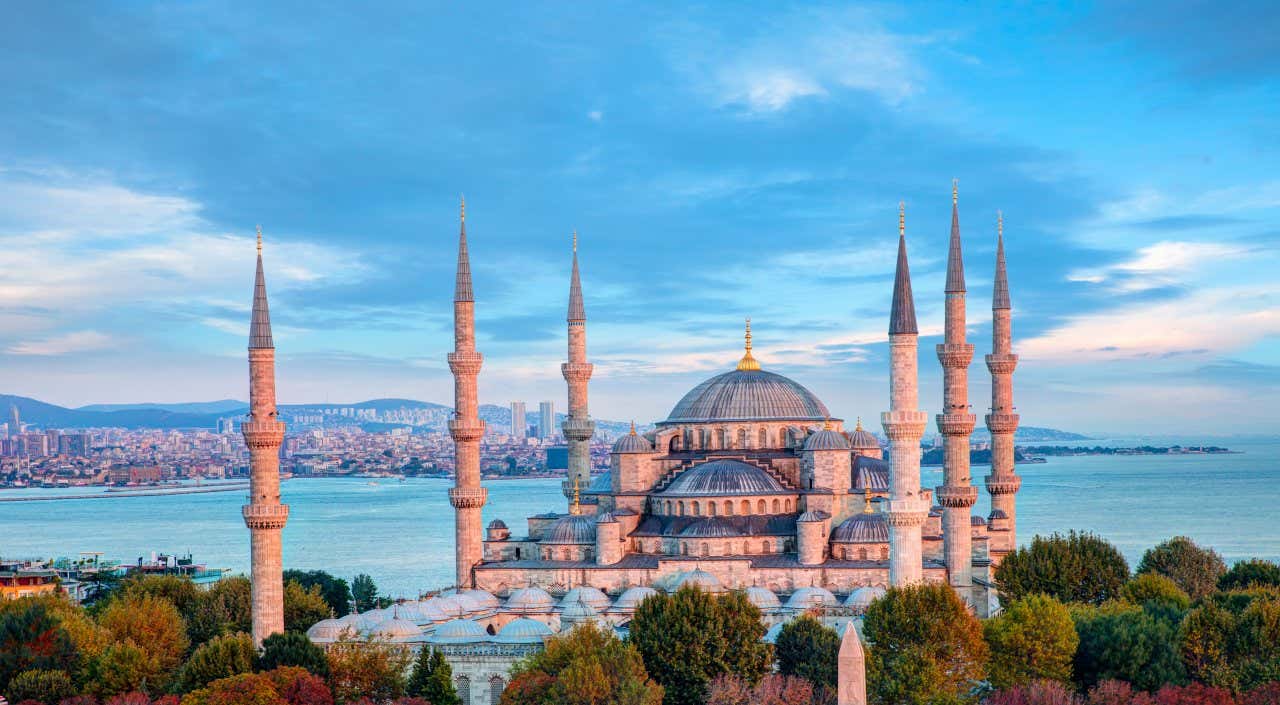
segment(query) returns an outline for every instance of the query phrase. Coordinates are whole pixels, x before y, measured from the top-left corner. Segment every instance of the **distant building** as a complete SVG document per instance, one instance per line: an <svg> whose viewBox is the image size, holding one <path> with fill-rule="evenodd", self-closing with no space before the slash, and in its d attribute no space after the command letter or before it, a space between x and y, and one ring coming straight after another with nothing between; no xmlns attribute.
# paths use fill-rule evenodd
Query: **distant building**
<svg viewBox="0 0 1280 705"><path fill-rule="evenodd" d="M51 454L50 452L49 437L43 433L26 433L22 437L24 448L24 454L30 457L45 457Z"/></svg>
<svg viewBox="0 0 1280 705"><path fill-rule="evenodd" d="M163 474L161 468L155 467L120 466L111 468L109 472L110 483L115 485L126 484L142 484L161 481Z"/></svg>
<svg viewBox="0 0 1280 705"><path fill-rule="evenodd" d="M551 470L568 470L568 445L557 445L546 448L546 469Z"/></svg>
<svg viewBox="0 0 1280 705"><path fill-rule="evenodd" d="M8 434L11 438L17 436L21 431L21 424L19 415L19 411L15 404L11 404L10 411L10 419L8 423Z"/></svg>
<svg viewBox="0 0 1280 705"><path fill-rule="evenodd" d="M524 440L527 436L526 404L521 401L513 401L511 404L511 434L515 439Z"/></svg>
<svg viewBox="0 0 1280 705"><path fill-rule="evenodd" d="M219 418L217 421L217 433L224 435L232 434L237 431L236 418Z"/></svg>
<svg viewBox="0 0 1280 705"><path fill-rule="evenodd" d="M0 570L0 601L51 594L55 593L58 589L57 582L57 574L54 570L21 568L14 566L2 566Z"/></svg>
<svg viewBox="0 0 1280 705"><path fill-rule="evenodd" d="M84 457L88 456L91 445L91 436L87 433L61 434L58 439L58 454L61 455L77 457Z"/></svg>
<svg viewBox="0 0 1280 705"><path fill-rule="evenodd" d="M553 437L555 428L554 424L555 420L554 402L550 401L542 401L539 406L539 430L538 434L541 439L548 439Z"/></svg>

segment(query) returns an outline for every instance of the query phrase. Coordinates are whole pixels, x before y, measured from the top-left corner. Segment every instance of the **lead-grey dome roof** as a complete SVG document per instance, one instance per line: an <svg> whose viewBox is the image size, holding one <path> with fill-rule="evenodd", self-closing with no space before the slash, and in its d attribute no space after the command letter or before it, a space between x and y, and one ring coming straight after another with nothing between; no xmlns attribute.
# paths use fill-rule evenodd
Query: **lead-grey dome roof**
<svg viewBox="0 0 1280 705"><path fill-rule="evenodd" d="M888 525L883 514L873 513L862 513L849 518L836 527L831 536L831 541L839 543L887 543L889 539L889 532Z"/></svg>
<svg viewBox="0 0 1280 705"><path fill-rule="evenodd" d="M595 544L595 523L592 518L584 515L569 515L558 520L554 523L541 543L546 544Z"/></svg>
<svg viewBox="0 0 1280 705"><path fill-rule="evenodd" d="M822 402L803 386L781 375L761 370L734 370L711 378L696 386L677 403L663 424L717 421L774 420L823 421L830 417L830 413Z"/></svg>
<svg viewBox="0 0 1280 705"><path fill-rule="evenodd" d="M729 459L719 459L694 466L679 475L659 494L664 497L688 497L780 494L789 492L778 480L761 468L741 461Z"/></svg>

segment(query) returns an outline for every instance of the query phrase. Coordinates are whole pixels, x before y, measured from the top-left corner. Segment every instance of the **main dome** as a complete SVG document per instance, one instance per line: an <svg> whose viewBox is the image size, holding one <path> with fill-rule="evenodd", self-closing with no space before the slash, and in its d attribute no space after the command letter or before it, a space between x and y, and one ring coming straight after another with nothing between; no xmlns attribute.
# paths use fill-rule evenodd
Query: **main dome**
<svg viewBox="0 0 1280 705"><path fill-rule="evenodd" d="M813 393L798 383L779 374L757 369L737 369L711 378L689 391L675 406L663 424L729 421L786 421L821 422L830 418L829 410Z"/></svg>

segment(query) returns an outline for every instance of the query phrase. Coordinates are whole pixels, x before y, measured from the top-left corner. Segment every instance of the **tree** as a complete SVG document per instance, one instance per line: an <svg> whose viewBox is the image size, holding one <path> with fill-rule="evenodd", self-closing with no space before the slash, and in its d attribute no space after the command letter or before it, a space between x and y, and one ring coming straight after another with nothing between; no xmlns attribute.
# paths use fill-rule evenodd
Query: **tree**
<svg viewBox="0 0 1280 705"><path fill-rule="evenodd" d="M238 632L252 633L251 584L247 578L239 576L221 579L200 595L188 617L188 633L191 643L200 644L219 635Z"/></svg>
<svg viewBox="0 0 1280 705"><path fill-rule="evenodd" d="M717 596L687 586L670 595L655 595L643 600L632 618L629 638L639 651L650 676L665 689L665 705L699 705L705 698L708 684L716 676L727 673L735 674L754 684L765 674L771 660L770 646L762 641L765 629L760 621L760 612L740 591Z"/></svg>
<svg viewBox="0 0 1280 705"><path fill-rule="evenodd" d="M1152 601L1184 611L1190 607L1191 599L1173 580L1162 574L1151 572L1146 572L1137 575L1122 587L1120 597L1125 601L1139 606Z"/></svg>
<svg viewBox="0 0 1280 705"><path fill-rule="evenodd" d="M156 670L153 661L143 649L130 640L109 644L101 653L88 664L86 682L92 692L100 697L129 693L157 687L155 675Z"/></svg>
<svg viewBox="0 0 1280 705"><path fill-rule="evenodd" d="M289 705L333 705L334 701L331 692L323 679L304 669L297 667L284 666L264 671L259 675L270 680L277 693Z"/></svg>
<svg viewBox="0 0 1280 705"><path fill-rule="evenodd" d="M1199 547L1190 537L1176 536L1145 551L1137 569L1138 574L1154 574L1169 578L1179 588L1195 600L1214 591L1219 578L1227 569L1220 555L1212 549Z"/></svg>
<svg viewBox="0 0 1280 705"><path fill-rule="evenodd" d="M315 623L329 617L331 612L330 608L321 595L319 586L313 586L308 589L293 581L288 581L284 587L283 603L285 630L293 632L304 632Z"/></svg>
<svg viewBox="0 0 1280 705"><path fill-rule="evenodd" d="M996 688L1007 688L1043 680L1070 682L1072 674L1072 664L1079 641L1070 612L1062 603L1047 595L1033 595L1011 602L999 616L987 621L984 626L986 640L990 650L989 679Z"/></svg>
<svg viewBox="0 0 1280 705"><path fill-rule="evenodd" d="M1232 690L1248 690L1268 681L1280 680L1280 590L1254 589L1212 595L1189 613L1182 623L1180 634L1182 658L1190 677L1207 684Z"/></svg>
<svg viewBox="0 0 1280 705"><path fill-rule="evenodd" d="M71 670L76 665L76 654L70 638L67 633L58 623L45 604L31 600L4 612L0 617L0 693L6 692L11 679L21 672L29 670Z"/></svg>
<svg viewBox="0 0 1280 705"><path fill-rule="evenodd" d="M1250 560L1237 562L1220 577L1218 584L1218 589L1224 591L1261 587L1280 587L1280 565L1261 559Z"/></svg>
<svg viewBox="0 0 1280 705"><path fill-rule="evenodd" d="M370 575L362 573L355 576L350 586L355 604L355 609L360 613L376 606L378 601L378 592L376 584Z"/></svg>
<svg viewBox="0 0 1280 705"><path fill-rule="evenodd" d="M328 653L329 663L328 683L336 702L344 703L366 696L378 702L394 699L403 696L406 685L405 673L408 669L411 657L408 651L399 646L351 639L343 639L333 645Z"/></svg>
<svg viewBox="0 0 1280 705"><path fill-rule="evenodd" d="M352 597L350 588L346 580L334 576L325 571L319 570L306 571L294 570L285 570L283 576L285 582L293 581L308 589L318 586L321 594L334 616L341 617L350 613Z"/></svg>
<svg viewBox="0 0 1280 705"><path fill-rule="evenodd" d="M502 694L501 705L541 705L548 702L569 705L659 705L663 699L663 689L653 681L645 671L643 659L635 647L620 640L610 631L598 629L594 624L587 623L579 626L560 636L547 641L545 649L518 663L512 671L511 686Z"/></svg>
<svg viewBox="0 0 1280 705"><path fill-rule="evenodd" d="M184 615L189 614L199 600L200 591L189 578L175 575L137 575L123 580L115 594L115 598L136 598L147 596L165 599Z"/></svg>
<svg viewBox="0 0 1280 705"><path fill-rule="evenodd" d="M1006 598L1017 599L1033 594L1048 594L1065 603L1076 602L1099 604L1115 597L1129 577L1128 563L1112 544L1092 534L1072 531L1065 536L1056 533L1047 538L1036 535L1030 546L1020 548L1004 558L996 570L995 576L1001 592Z"/></svg>
<svg viewBox="0 0 1280 705"><path fill-rule="evenodd" d="M180 665L189 645L185 622L173 605L164 598L143 595L135 597L123 597L111 600L98 619L100 625L116 643L129 642L140 648L146 655L148 663L144 677L152 687L164 687Z"/></svg>
<svg viewBox="0 0 1280 705"><path fill-rule="evenodd" d="M1112 603L1101 607L1077 606L1072 613L1080 641L1074 662L1075 678L1085 688L1107 679L1121 679L1140 689L1153 692L1165 684L1181 684L1187 679L1179 648L1179 627L1183 614L1176 610L1153 603L1138 607L1122 603Z"/></svg>
<svg viewBox="0 0 1280 705"><path fill-rule="evenodd" d="M984 675L987 647L982 635L982 626L952 589L944 583L924 583L905 587L891 588L868 607L864 623L864 636L870 645L867 651L868 695L884 703L955 702L964 697Z"/></svg>
<svg viewBox="0 0 1280 705"><path fill-rule="evenodd" d="M284 666L300 667L315 675L323 677L328 675L328 660L323 650L310 641L306 635L298 632L288 632L281 634L273 634L263 639L261 656L257 659L257 669L267 671Z"/></svg>
<svg viewBox="0 0 1280 705"><path fill-rule="evenodd" d="M181 705L289 705L279 694L271 680L262 674L246 673L214 681L204 688L196 690L183 697Z"/></svg>
<svg viewBox="0 0 1280 705"><path fill-rule="evenodd" d="M822 694L817 694L812 683L804 678L772 674L764 677L755 687L735 675L721 675L711 682L708 689L707 705L816 705L827 702Z"/></svg>
<svg viewBox="0 0 1280 705"><path fill-rule="evenodd" d="M19 703L25 700L30 700L49 705L53 705L74 694L72 680L66 671L58 670L31 669L20 672L10 680L7 690L7 696L12 702Z"/></svg>
<svg viewBox="0 0 1280 705"><path fill-rule="evenodd" d="M775 652L779 672L783 675L796 676L804 679L817 686L836 687L838 678L837 659L841 639L836 631L825 626L811 616L803 615L784 625L775 642Z"/></svg>
<svg viewBox="0 0 1280 705"><path fill-rule="evenodd" d="M216 637L198 647L182 668L179 678L179 687L182 692L189 692L203 687L216 680L246 673L252 672L256 651L251 637L243 632Z"/></svg>
<svg viewBox="0 0 1280 705"><path fill-rule="evenodd" d="M452 683L452 670L441 650L423 647L419 653L405 691L410 695L423 698L434 705L463 705Z"/></svg>

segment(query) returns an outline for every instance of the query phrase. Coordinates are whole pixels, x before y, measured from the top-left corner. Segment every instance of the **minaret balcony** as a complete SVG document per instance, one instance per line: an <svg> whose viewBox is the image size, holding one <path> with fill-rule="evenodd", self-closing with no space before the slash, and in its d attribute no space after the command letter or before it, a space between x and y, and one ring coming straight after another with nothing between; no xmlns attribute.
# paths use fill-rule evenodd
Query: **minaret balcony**
<svg viewBox="0 0 1280 705"><path fill-rule="evenodd" d="M569 440L584 441L588 440L593 436L595 427L594 422L589 418L568 416L562 424L562 430L565 438Z"/></svg>
<svg viewBox="0 0 1280 705"><path fill-rule="evenodd" d="M280 529L284 527L289 515L289 506L284 504L249 504L242 507L242 513L246 526L250 529Z"/></svg>
<svg viewBox="0 0 1280 705"><path fill-rule="evenodd" d="M483 355L476 351L457 351L448 354L447 359L452 374L456 376L473 377L479 374L483 360Z"/></svg>
<svg viewBox="0 0 1280 705"><path fill-rule="evenodd" d="M989 494L996 495L1013 494L1017 493L1020 488L1022 480L1020 476L1011 473L1007 475L988 475L985 479L985 484Z"/></svg>
<svg viewBox="0 0 1280 705"><path fill-rule="evenodd" d="M935 498L941 506L951 508L965 508L972 507L977 501L978 489L971 485L965 484L963 485L943 485L936 488Z"/></svg>
<svg viewBox="0 0 1280 705"><path fill-rule="evenodd" d="M594 367L592 363L582 363L569 362L561 364L562 374L565 380L570 384L577 383L585 383L591 378Z"/></svg>
<svg viewBox="0 0 1280 705"><path fill-rule="evenodd" d="M251 420L241 423L242 434L248 447L260 449L265 448L276 448L281 445L285 432L285 423L274 418L260 419L252 418Z"/></svg>
<svg viewBox="0 0 1280 705"><path fill-rule="evenodd" d="M886 516L889 526L907 527L922 526L927 519L929 511L929 501L923 498L889 499L884 509Z"/></svg>
<svg viewBox="0 0 1280 705"><path fill-rule="evenodd" d="M936 415L936 421L939 432L945 436L967 436L971 434L976 423L976 415L965 413L948 413Z"/></svg>
<svg viewBox="0 0 1280 705"><path fill-rule="evenodd" d="M896 411L883 412L881 416L882 426L888 439L892 441L898 440L917 441L922 437L928 422L928 414L923 411L908 411L900 410Z"/></svg>
<svg viewBox="0 0 1280 705"><path fill-rule="evenodd" d="M466 488L458 487L453 487L448 490L450 502L454 508L479 508L483 507L487 499L487 489L483 487Z"/></svg>
<svg viewBox="0 0 1280 705"><path fill-rule="evenodd" d="M480 440L484 434L485 426L485 421L478 419L453 418L448 421L448 426L451 436L455 442L475 442Z"/></svg>
<svg viewBox="0 0 1280 705"><path fill-rule="evenodd" d="M1018 356L1015 354L1008 353L1004 354L990 354L985 356L986 364L991 374L1000 375L1013 373L1018 363Z"/></svg>
<svg viewBox="0 0 1280 705"><path fill-rule="evenodd" d="M974 353L974 345L966 344L937 344L936 349L937 355L942 367L954 369L959 368L966 368L971 364Z"/></svg>
<svg viewBox="0 0 1280 705"><path fill-rule="evenodd" d="M1003 413L994 413L985 415L985 422L988 429L992 434L1013 434L1017 429L1019 424L1020 418L1019 414Z"/></svg>

